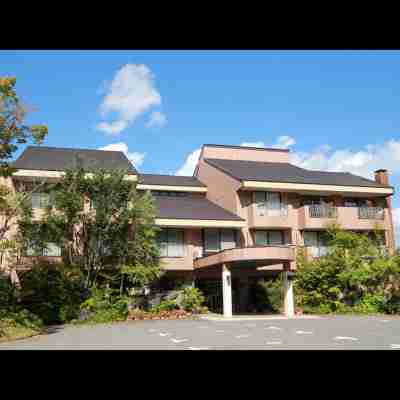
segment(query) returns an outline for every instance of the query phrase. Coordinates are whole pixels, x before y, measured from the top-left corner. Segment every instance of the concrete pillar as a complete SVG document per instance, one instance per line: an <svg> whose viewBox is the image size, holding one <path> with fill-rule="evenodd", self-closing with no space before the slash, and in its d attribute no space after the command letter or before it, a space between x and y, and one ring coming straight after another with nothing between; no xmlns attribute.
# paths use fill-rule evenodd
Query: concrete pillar
<svg viewBox="0 0 400 400"><path fill-rule="evenodd" d="M222 268L222 280L223 302L223 313L224 317L232 317L232 289L231 272L227 265L223 263Z"/></svg>
<svg viewBox="0 0 400 400"><path fill-rule="evenodd" d="M289 279L290 265L290 263L285 263L284 266L283 276L284 306L284 315L288 317L293 317L294 315L294 302L293 287L293 283L291 279Z"/></svg>

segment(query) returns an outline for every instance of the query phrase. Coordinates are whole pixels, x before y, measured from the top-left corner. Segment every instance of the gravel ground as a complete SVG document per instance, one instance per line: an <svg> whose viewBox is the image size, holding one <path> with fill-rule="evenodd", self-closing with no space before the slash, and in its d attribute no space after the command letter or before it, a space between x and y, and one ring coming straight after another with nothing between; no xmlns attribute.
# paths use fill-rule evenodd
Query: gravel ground
<svg viewBox="0 0 400 400"><path fill-rule="evenodd" d="M386 349L400 349L400 317L384 316L322 316L314 319L262 319L217 321L207 320L169 320L135 321L108 325L56 327L48 334L23 340L0 344L0 350L15 349L44 349L52 350L85 349L180 350L257 350L280 349L300 350L305 349Z"/></svg>

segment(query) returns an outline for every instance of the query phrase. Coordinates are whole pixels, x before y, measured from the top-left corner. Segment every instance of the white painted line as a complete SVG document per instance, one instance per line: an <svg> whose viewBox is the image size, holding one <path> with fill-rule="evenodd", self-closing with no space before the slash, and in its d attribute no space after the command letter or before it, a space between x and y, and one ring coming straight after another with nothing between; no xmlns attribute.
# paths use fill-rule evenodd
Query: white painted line
<svg viewBox="0 0 400 400"><path fill-rule="evenodd" d="M188 339L177 339L171 338L173 339L169 339L173 342L176 343L180 343L188 341Z"/></svg>
<svg viewBox="0 0 400 400"><path fill-rule="evenodd" d="M295 332L298 334L313 334L313 332L311 331L304 331L300 330Z"/></svg>
<svg viewBox="0 0 400 400"><path fill-rule="evenodd" d="M237 336L234 337L238 339L242 338L246 338L250 336L251 335L239 335Z"/></svg>
<svg viewBox="0 0 400 400"><path fill-rule="evenodd" d="M388 320L380 320L380 322L384 322L385 323L390 321Z"/></svg>
<svg viewBox="0 0 400 400"><path fill-rule="evenodd" d="M271 327L266 327L263 329L268 330L281 330L281 329L280 327L270 326Z"/></svg>
<svg viewBox="0 0 400 400"><path fill-rule="evenodd" d="M209 348L207 347L188 347L189 350L209 350Z"/></svg>
<svg viewBox="0 0 400 400"><path fill-rule="evenodd" d="M350 337L341 336L337 336L333 339L336 340L347 340L358 341L358 338Z"/></svg>
<svg viewBox="0 0 400 400"><path fill-rule="evenodd" d="M400 344L391 344L391 348L394 349L400 349Z"/></svg>
<svg viewBox="0 0 400 400"><path fill-rule="evenodd" d="M270 342L266 342L267 345L277 345L282 344L282 341L274 341Z"/></svg>
<svg viewBox="0 0 400 400"><path fill-rule="evenodd" d="M159 336L166 337L164 336L169 336L172 334L168 333L159 333Z"/></svg>
<svg viewBox="0 0 400 400"><path fill-rule="evenodd" d="M153 333L151 332L156 332L156 329L149 329L148 332Z"/></svg>

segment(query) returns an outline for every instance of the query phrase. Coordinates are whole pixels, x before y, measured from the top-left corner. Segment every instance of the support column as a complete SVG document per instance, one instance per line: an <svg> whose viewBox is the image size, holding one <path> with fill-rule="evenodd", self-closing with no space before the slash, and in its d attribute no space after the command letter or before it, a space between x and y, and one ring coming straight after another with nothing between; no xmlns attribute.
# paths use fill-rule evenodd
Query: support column
<svg viewBox="0 0 400 400"><path fill-rule="evenodd" d="M290 263L284 263L283 280L284 302L284 315L288 317L293 317L294 315L294 302L293 287L293 283L291 279L289 278L290 268Z"/></svg>
<svg viewBox="0 0 400 400"><path fill-rule="evenodd" d="M223 313L224 317L232 317L232 291L231 272L227 265L223 263L222 268L222 279L223 301Z"/></svg>

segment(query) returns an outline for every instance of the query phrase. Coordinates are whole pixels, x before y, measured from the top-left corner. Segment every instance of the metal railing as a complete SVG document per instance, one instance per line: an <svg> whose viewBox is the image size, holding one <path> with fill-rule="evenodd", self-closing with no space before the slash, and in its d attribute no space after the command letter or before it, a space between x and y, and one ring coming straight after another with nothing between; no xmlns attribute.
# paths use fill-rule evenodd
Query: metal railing
<svg viewBox="0 0 400 400"><path fill-rule="evenodd" d="M381 207L370 207L364 206L366 207L359 207L358 210L358 218L361 219L374 219L383 220L384 218L384 209Z"/></svg>
<svg viewBox="0 0 400 400"><path fill-rule="evenodd" d="M329 206L325 205L310 205L309 208L309 214L310 218L336 218L337 212L337 211L336 207Z"/></svg>

